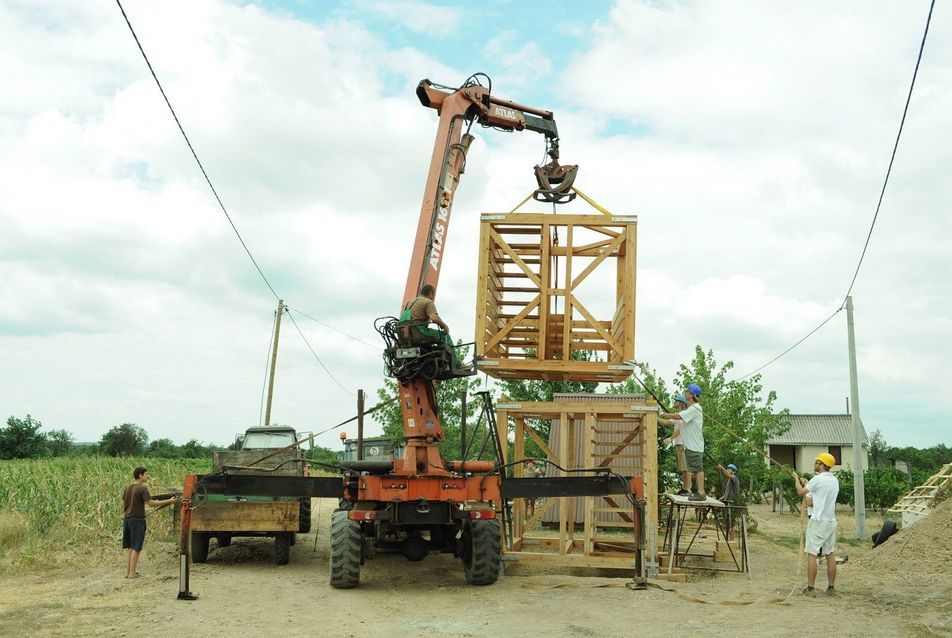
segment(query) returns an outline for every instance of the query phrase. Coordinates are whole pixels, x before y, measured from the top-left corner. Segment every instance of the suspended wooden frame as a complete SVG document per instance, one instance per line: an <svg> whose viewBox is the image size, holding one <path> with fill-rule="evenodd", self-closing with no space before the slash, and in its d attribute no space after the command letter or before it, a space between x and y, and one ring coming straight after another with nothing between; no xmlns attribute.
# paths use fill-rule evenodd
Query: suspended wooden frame
<svg viewBox="0 0 952 638"><path fill-rule="evenodd" d="M579 200L587 202L598 214L566 214L518 212L529 197L508 213L489 213L481 215L476 324L476 353L478 369L496 378L620 382L629 376L633 368L625 362L634 360L637 216L612 214L579 190L573 189ZM597 360L581 361L573 359L573 352L593 352ZM613 296L614 307L604 303Z"/></svg>
<svg viewBox="0 0 952 638"><path fill-rule="evenodd" d="M652 400L606 401L572 394L563 400L551 402L512 402L504 397L496 404L499 437L507 437L508 424L513 426L512 461L525 458L526 442L531 440L542 450L546 460L566 469L611 467L618 457L637 453L645 497L643 549L639 549L634 531L638 521L632 520L632 509L624 496L609 496L546 498L531 515L527 511L527 499L514 499L512 507L512 534L503 550L511 559L522 563L539 562L550 565L631 569L637 551L644 551L647 558L656 554L657 516L657 406ZM600 425L605 422L620 423L626 426L627 434L608 448L601 447ZM532 424L533 420L558 420L557 441L551 441ZM558 535L539 532L539 524L543 516L550 511L558 512ZM579 500L584 511L584 521L580 531L576 529L575 500ZM603 523L598 520L599 512L613 512L624 522ZM513 469L514 478L526 476L525 464L514 464ZM547 476L580 475L553 469ZM502 439L501 447L507 457L510 442ZM614 528L605 534L606 527Z"/></svg>

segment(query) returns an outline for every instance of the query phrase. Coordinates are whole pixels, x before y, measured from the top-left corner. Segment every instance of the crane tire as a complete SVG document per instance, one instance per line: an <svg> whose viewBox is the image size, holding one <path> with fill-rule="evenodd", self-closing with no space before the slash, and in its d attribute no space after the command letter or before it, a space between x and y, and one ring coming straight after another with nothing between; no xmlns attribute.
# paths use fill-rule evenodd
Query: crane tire
<svg viewBox="0 0 952 638"><path fill-rule="evenodd" d="M495 583L499 575L501 560L500 527L498 519L479 519L464 522L461 539L462 543L462 557L466 582L472 585L487 585Z"/></svg>
<svg viewBox="0 0 952 638"><path fill-rule="evenodd" d="M202 532L191 532L190 541L191 562L198 564L205 563L207 560L209 549L209 544L210 534Z"/></svg>
<svg viewBox="0 0 952 638"><path fill-rule="evenodd" d="M289 563L290 555L291 537L291 533L284 532L280 532L275 535L274 556L275 564L280 565L285 565Z"/></svg>
<svg viewBox="0 0 952 638"><path fill-rule="evenodd" d="M312 506L310 497L305 497L301 499L299 517L300 518L299 525L299 533L309 533L311 529L311 522Z"/></svg>
<svg viewBox="0 0 952 638"><path fill-rule="evenodd" d="M330 583L332 587L340 589L354 588L359 584L362 536L359 523L349 519L347 510L338 510L332 513L331 521L330 574Z"/></svg>

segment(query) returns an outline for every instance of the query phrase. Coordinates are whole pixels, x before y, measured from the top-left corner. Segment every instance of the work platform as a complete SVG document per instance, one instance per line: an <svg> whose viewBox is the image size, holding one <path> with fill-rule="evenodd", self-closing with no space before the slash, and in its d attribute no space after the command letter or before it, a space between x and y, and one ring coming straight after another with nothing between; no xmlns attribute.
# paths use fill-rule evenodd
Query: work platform
<svg viewBox="0 0 952 638"><path fill-rule="evenodd" d="M597 214L520 212L529 197L508 213L486 213L481 216L477 302L476 345L477 369L498 379L557 380L620 382L631 375L634 355L637 215L615 215L575 188L576 201L586 201ZM594 353L594 359L581 361L577 358L581 352Z"/></svg>
<svg viewBox="0 0 952 638"><path fill-rule="evenodd" d="M665 534L661 549L663 572L672 575L676 569L687 570L745 572L749 578L750 572L746 507L730 505L709 496L703 501L694 501L687 497L669 493L663 495L662 509L667 509ZM692 557L708 559L713 563L720 562L727 563L728 567L718 567L711 565L700 565L687 560ZM706 541L707 551L702 551L699 540ZM707 535L714 531L713 548ZM710 521L714 527L704 527ZM682 541L689 536L686 546Z"/></svg>

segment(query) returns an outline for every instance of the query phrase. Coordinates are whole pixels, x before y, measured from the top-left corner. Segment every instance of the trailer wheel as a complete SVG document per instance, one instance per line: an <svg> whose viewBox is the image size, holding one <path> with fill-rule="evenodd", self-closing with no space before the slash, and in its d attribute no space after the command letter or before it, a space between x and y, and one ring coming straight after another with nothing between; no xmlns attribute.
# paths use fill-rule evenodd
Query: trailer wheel
<svg viewBox="0 0 952 638"><path fill-rule="evenodd" d="M193 563L205 563L208 558L210 534L202 532L191 532L191 559Z"/></svg>
<svg viewBox="0 0 952 638"><path fill-rule="evenodd" d="M330 575L330 583L332 587L343 589L356 587L359 582L361 555L361 532L359 523L349 519L347 511L339 510L332 513L331 522Z"/></svg>
<svg viewBox="0 0 952 638"><path fill-rule="evenodd" d="M299 517L300 520L299 525L299 533L309 533L311 530L311 522L312 506L310 497L301 498Z"/></svg>
<svg viewBox="0 0 952 638"><path fill-rule="evenodd" d="M488 585L494 583L498 578L501 561L500 528L498 519L483 519L464 522L461 538L462 548L462 558L466 582L472 585Z"/></svg>
<svg viewBox="0 0 952 638"><path fill-rule="evenodd" d="M280 565L284 565L288 564L290 557L290 550L291 542L290 533L280 532L275 535L274 556L275 564Z"/></svg>

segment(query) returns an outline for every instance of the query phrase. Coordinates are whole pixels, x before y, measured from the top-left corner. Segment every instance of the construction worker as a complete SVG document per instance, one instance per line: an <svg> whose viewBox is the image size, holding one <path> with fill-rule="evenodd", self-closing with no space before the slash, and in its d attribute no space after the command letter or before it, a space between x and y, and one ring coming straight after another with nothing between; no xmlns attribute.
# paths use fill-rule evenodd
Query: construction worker
<svg viewBox="0 0 952 638"><path fill-rule="evenodd" d="M681 422L679 428L685 447L685 453L688 472L694 475L696 491L688 499L692 501L707 501L704 483L703 458L704 447L703 432L703 411L698 401L701 395L701 388L696 384L692 383L687 386L683 394L687 404L685 409L677 413L661 413L662 418Z"/></svg>
<svg viewBox="0 0 952 638"><path fill-rule="evenodd" d="M829 471L836 465L835 457L828 453L821 453L816 458L814 464L815 476L808 481L802 478L794 470L792 473L799 496L805 497L806 504L812 511L806 531L805 550L808 555L808 586L803 590L803 594L812 597L816 596L814 587L817 573L817 556L826 556L828 583L826 594L831 595L835 594L836 564L834 555L837 525L835 515L835 507L839 489L838 479Z"/></svg>
<svg viewBox="0 0 952 638"><path fill-rule="evenodd" d="M690 496L690 474L688 471L684 445L680 430L680 421L671 419L659 419L659 425L673 426L674 430L672 436L664 440L665 445L669 445L674 444L676 455L676 467L681 479L681 489L675 494L679 496ZM688 407L685 399L683 395L678 395L675 399L675 410L679 412L684 410Z"/></svg>
<svg viewBox="0 0 952 638"><path fill-rule="evenodd" d="M735 504L740 491L740 483L737 474L737 466L730 462L726 467L720 464L716 465L725 479L722 487L720 500L726 504Z"/></svg>
<svg viewBox="0 0 952 638"><path fill-rule="evenodd" d="M452 357L453 372L466 373L466 369L461 369L456 357L455 349L448 325L440 318L435 305L435 287L430 284L426 284L421 287L419 296L407 303L401 316L401 320L413 322L409 330L415 330L418 334L441 343L446 347ZM428 327L428 323L435 323L441 330L436 330Z"/></svg>
<svg viewBox="0 0 952 638"><path fill-rule="evenodd" d="M726 540L730 540L732 535L732 529L734 520L733 511L729 506L737 504L737 500L740 492L740 482L737 474L738 470L736 465L729 463L726 467L720 464L717 465L719 471L721 472L725 479L722 485L721 494L719 500L726 505L724 518L725 524L725 536Z"/></svg>
<svg viewBox="0 0 952 638"><path fill-rule="evenodd" d="M177 498L173 497L163 500L156 500L152 499L147 485L148 477L147 469L141 466L135 468L133 472L134 482L124 489L121 500L124 513L122 539L122 546L126 553L126 578L139 578L137 567L144 540L147 527L145 509L145 505L155 508L176 503Z"/></svg>

